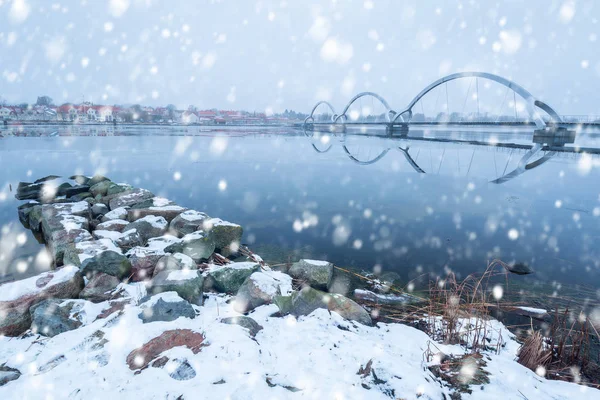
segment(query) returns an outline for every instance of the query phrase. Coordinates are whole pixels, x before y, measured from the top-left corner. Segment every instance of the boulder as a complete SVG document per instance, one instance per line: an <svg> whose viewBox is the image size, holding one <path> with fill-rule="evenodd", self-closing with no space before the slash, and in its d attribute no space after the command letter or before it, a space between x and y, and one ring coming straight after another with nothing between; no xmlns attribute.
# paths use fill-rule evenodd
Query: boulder
<svg viewBox="0 0 600 400"><path fill-rule="evenodd" d="M123 255L113 251L104 251L82 262L81 267L81 273L89 278L93 277L96 273L100 272L117 277L118 279L122 280L128 277L131 273L131 264L127 257L123 256Z"/></svg>
<svg viewBox="0 0 600 400"><path fill-rule="evenodd" d="M112 181L107 190L106 196L109 196L124 192L125 191L133 189L134 188L130 185L126 184L120 184L112 183Z"/></svg>
<svg viewBox="0 0 600 400"><path fill-rule="evenodd" d="M16 193L15 198L18 200L38 200L42 198L41 193L44 187L44 183L37 183L19 182Z"/></svg>
<svg viewBox="0 0 600 400"><path fill-rule="evenodd" d="M331 282L333 274L333 264L325 261L303 259L293 264L290 268L288 272L294 278L304 282L312 287L322 290L327 290Z"/></svg>
<svg viewBox="0 0 600 400"><path fill-rule="evenodd" d="M105 222L113 220L123 220L127 219L127 210L124 206L119 208L113 209L102 217L102 222Z"/></svg>
<svg viewBox="0 0 600 400"><path fill-rule="evenodd" d="M372 321L369 313L357 303L339 294L329 294L306 286L299 291L292 294L290 299L278 299L283 306L279 311L283 314L288 313L297 317L299 316L308 315L317 309L322 308L335 312L346 319L356 321L365 325L372 325Z"/></svg>
<svg viewBox="0 0 600 400"><path fill-rule="evenodd" d="M173 291L177 293L181 297L191 303L198 305L202 305L203 287L204 279L198 270L177 270L175 271L164 271L160 272L153 277L148 289L148 293L156 294L164 292Z"/></svg>
<svg viewBox="0 0 600 400"><path fill-rule="evenodd" d="M147 301L141 305L142 312L137 316L145 323L160 321L174 321L180 317L184 317L192 319L196 317L195 311L191 304L187 301L178 296L175 292L167 292L153 296Z"/></svg>
<svg viewBox="0 0 600 400"><path fill-rule="evenodd" d="M172 244L164 249L165 252L174 253L182 253L192 258L197 263L210 257L215 249L215 243L213 237L202 231L198 231L184 236L181 241Z"/></svg>
<svg viewBox="0 0 600 400"><path fill-rule="evenodd" d="M0 334L8 336L17 336L26 331L31 324L30 307L48 298L77 298L84 285L83 280L77 267L68 266L23 280L6 283L0 286Z"/></svg>
<svg viewBox="0 0 600 400"><path fill-rule="evenodd" d="M97 217L103 216L109 212L109 210L107 206L101 203L95 203L91 208L92 216L95 218L99 218Z"/></svg>
<svg viewBox="0 0 600 400"><path fill-rule="evenodd" d="M162 217L158 217L153 215L149 215L145 217L137 220L131 223L124 228L123 231L127 231L134 230L138 233L144 244L151 238L161 236L167 231L168 225L167 221Z"/></svg>
<svg viewBox="0 0 600 400"><path fill-rule="evenodd" d="M82 175L73 175L69 177L69 179L74 180L75 180L77 184L82 185L83 185L87 184L90 180L90 178L86 176Z"/></svg>
<svg viewBox="0 0 600 400"><path fill-rule="evenodd" d="M291 277L283 273L275 271L264 271L262 272L255 272L246 279L237 292L233 306L236 311L243 313L250 311L259 306L272 303L275 296L282 295L287 295L291 293L292 287L292 281Z"/></svg>
<svg viewBox="0 0 600 400"><path fill-rule="evenodd" d="M140 347L134 350L127 356L126 361L131 370L144 369L147 365L158 357L162 353L174 347L187 347L195 354L199 353L204 345L204 337L201 333L186 329L166 330L158 336L152 339Z"/></svg>
<svg viewBox="0 0 600 400"><path fill-rule="evenodd" d="M242 226L230 222L224 221L218 218L214 218L203 221L203 230L209 233L213 238L215 242L215 246L222 255L226 257L233 253L237 253L240 245L243 232Z"/></svg>
<svg viewBox="0 0 600 400"><path fill-rule="evenodd" d="M0 365L0 386L2 386L6 384L11 381L18 379L21 375L20 371L16 369L11 368L4 365Z"/></svg>
<svg viewBox="0 0 600 400"><path fill-rule="evenodd" d="M62 230L56 231L51 234L51 237L46 239L49 251L52 256L56 266L66 265L64 258L66 252L73 251L77 243L90 241L93 239L91 234L87 230L81 229L71 229L69 230Z"/></svg>
<svg viewBox="0 0 600 400"><path fill-rule="evenodd" d="M168 222L170 222L180 214L186 210L186 209L165 198L155 197L132 206L128 211L128 217L129 221L135 221L150 215L163 217Z"/></svg>
<svg viewBox="0 0 600 400"><path fill-rule="evenodd" d="M58 196L66 196L66 193L68 189L72 188L72 186L70 183L64 182L66 183L63 183L57 187L56 194Z"/></svg>
<svg viewBox="0 0 600 400"><path fill-rule="evenodd" d="M526 275L531 274L534 272L532 268L528 265L524 263L520 262L514 264L505 266L506 270L512 273L519 275Z"/></svg>
<svg viewBox="0 0 600 400"><path fill-rule="evenodd" d="M74 303L60 299L47 299L31 307L30 311L32 322L32 330L45 336L52 337L64 332L76 329L83 324L79 321L70 317Z"/></svg>
<svg viewBox="0 0 600 400"><path fill-rule="evenodd" d="M68 188L64 188L64 193L67 198L70 198L76 195L83 193L89 193L90 186L86 185L78 185Z"/></svg>
<svg viewBox="0 0 600 400"><path fill-rule="evenodd" d="M248 330L251 337L255 337L258 332L264 328L253 319L246 316L239 316L226 318L221 319L220 323L238 325Z"/></svg>
<svg viewBox="0 0 600 400"><path fill-rule="evenodd" d="M189 210L181 213L174 218L170 223L170 232L178 237L182 237L202 229L204 221L210 219L205 213L200 212L193 210Z"/></svg>
<svg viewBox="0 0 600 400"><path fill-rule="evenodd" d="M154 270L153 275L155 275L162 271L187 270L198 269L198 268L194 261L188 256L181 253L175 253L171 255L165 255L159 259L156 265Z"/></svg>
<svg viewBox="0 0 600 400"><path fill-rule="evenodd" d="M92 202L93 195L89 192L83 192L72 196L69 199L72 201L83 201L87 199L89 199L91 200L87 202L90 203Z"/></svg>
<svg viewBox="0 0 600 400"><path fill-rule="evenodd" d="M355 289L367 286L363 282L359 277L354 274L342 270L334 267L333 270L332 277L327 286L327 291L331 293L337 293L347 297L352 295Z"/></svg>
<svg viewBox="0 0 600 400"><path fill-rule="evenodd" d="M216 267L208 272L208 279L213 289L223 293L236 293L247 278L255 272L260 271L260 266L258 263L250 262L240 262L223 265L225 266Z"/></svg>
<svg viewBox="0 0 600 400"><path fill-rule="evenodd" d="M41 224L42 224L42 204L34 205L28 213L28 219L29 229L35 232L41 232L42 228Z"/></svg>
<svg viewBox="0 0 600 400"><path fill-rule="evenodd" d="M163 251L142 247L135 247L126 253L132 265L131 278L132 281L141 281L149 279L153 276L155 267L158 262L165 254Z"/></svg>
<svg viewBox="0 0 600 400"><path fill-rule="evenodd" d="M128 250L134 247L143 245L144 241L138 231L134 229L130 229L123 232L98 230L94 231L93 235L95 239L109 239L117 246L122 249Z"/></svg>
<svg viewBox="0 0 600 400"><path fill-rule="evenodd" d="M36 183L40 183L49 181L54 180L60 178L60 176L53 175L49 175L38 179L33 182Z"/></svg>
<svg viewBox="0 0 600 400"><path fill-rule="evenodd" d="M120 283L120 281L117 277L103 273L97 273L91 278L80 293L78 298L87 300L96 303L114 299L115 295L113 292Z"/></svg>
<svg viewBox="0 0 600 400"><path fill-rule="evenodd" d="M105 251L113 251L121 254L121 249L116 246L110 239L100 239L96 240L83 241L75 243L71 246L66 248L63 257L63 263L66 265L72 265L80 267L82 262L99 254Z"/></svg>
<svg viewBox="0 0 600 400"><path fill-rule="evenodd" d="M40 203L34 202L31 202L20 205L18 208L18 215L19 219L22 224L26 229L30 229L29 221L29 217L31 212L35 206L39 204Z"/></svg>
<svg viewBox="0 0 600 400"><path fill-rule="evenodd" d="M110 231L122 232L125 227L129 224L129 222L121 219L114 219L112 220L108 220L97 225L96 228L97 230Z"/></svg>
<svg viewBox="0 0 600 400"><path fill-rule="evenodd" d="M104 180L93 185L90 185L90 187L89 191L94 197L99 195L104 197L107 193L108 189L112 184L112 182L108 180Z"/></svg>
<svg viewBox="0 0 600 400"><path fill-rule="evenodd" d="M102 200L102 202L108 205L112 211L117 208L131 206L148 199L155 197L150 191L144 189L136 188L137 189L126 190L122 192L109 196L105 196Z"/></svg>

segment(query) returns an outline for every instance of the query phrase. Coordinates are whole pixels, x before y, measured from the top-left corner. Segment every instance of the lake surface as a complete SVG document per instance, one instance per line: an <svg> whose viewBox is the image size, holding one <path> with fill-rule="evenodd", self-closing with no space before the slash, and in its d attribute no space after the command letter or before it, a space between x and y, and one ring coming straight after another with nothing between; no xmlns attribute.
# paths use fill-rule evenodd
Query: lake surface
<svg viewBox="0 0 600 400"><path fill-rule="evenodd" d="M336 135L285 128L114 127L85 126L77 127L5 127L0 132L0 275L3 280L22 278L49 267L39 253L43 247L19 224L14 190L20 181L32 181L45 175L100 174L150 190L179 204L244 226L244 242L271 262L285 262L302 256L329 260L338 265L369 271L377 270L399 272L403 282L428 274L433 277L454 271L461 276L484 269L491 259L526 263L536 271L522 282L546 282L560 293L561 287L576 284L596 288L600 282L600 156L570 152L542 153L529 160L529 168L511 174L532 145L532 129L411 128L408 139L381 137L382 132ZM574 147L600 149L600 131L579 131Z"/></svg>

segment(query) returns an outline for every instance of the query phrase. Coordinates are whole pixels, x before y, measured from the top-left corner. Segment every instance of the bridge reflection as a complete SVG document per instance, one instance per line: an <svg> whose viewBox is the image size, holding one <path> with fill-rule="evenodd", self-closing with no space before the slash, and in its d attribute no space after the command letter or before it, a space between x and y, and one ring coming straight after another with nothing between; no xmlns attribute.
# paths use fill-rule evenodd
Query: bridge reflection
<svg viewBox="0 0 600 400"><path fill-rule="evenodd" d="M346 157L356 164L365 166L378 163L391 152L400 152L409 166L418 174L439 174L443 166L450 165L457 168L459 174L463 173L469 176L477 153L486 153L483 157L493 163L492 178L487 179L490 183L501 184L516 178L525 173L541 166L554 159L569 159L575 162L583 155L600 158L600 148L592 147L564 146L564 143L556 142L552 145L537 143L531 139L531 135L512 135L513 142L504 142L485 140L484 135L466 132L458 135L432 135L429 130L415 131L416 135L409 137L393 137L386 135L320 132L304 128L304 135L309 139L314 150L319 153L327 153L337 146L341 148ZM503 158L496 155L502 154Z"/></svg>

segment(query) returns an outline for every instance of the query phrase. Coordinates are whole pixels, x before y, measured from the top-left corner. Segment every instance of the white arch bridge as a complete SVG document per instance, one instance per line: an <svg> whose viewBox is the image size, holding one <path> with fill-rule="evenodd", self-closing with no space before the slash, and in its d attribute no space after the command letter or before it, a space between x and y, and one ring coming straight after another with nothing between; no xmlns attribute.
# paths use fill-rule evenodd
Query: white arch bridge
<svg viewBox="0 0 600 400"><path fill-rule="evenodd" d="M573 132L567 131L564 123L560 116L551 106L536 98L527 90L516 83L498 75L482 72L462 72L446 76L435 81L426 87L411 100L406 107L395 111L382 96L373 92L362 92L353 97L338 114L333 105L325 101L319 101L312 109L309 116L304 120L304 127L310 129L324 126L331 131L345 130L347 126L358 125L364 126L373 125L384 126L391 132L397 130L407 133L409 124L425 122L415 120L415 105L420 104L422 110L425 96L437 88L436 107L442 94L445 98L445 109L433 123L469 124L473 125L528 124L535 125L536 132L544 134L574 136ZM506 88L501 107L501 113L507 104L514 109L514 118L500 115L492 116L486 113L485 118L481 118L480 102L480 80L487 86L492 81ZM462 112L450 112L448 81L467 80L469 84L462 107ZM464 111L469 99L476 103L477 111L465 118ZM519 119L518 113L525 114L525 118Z"/></svg>

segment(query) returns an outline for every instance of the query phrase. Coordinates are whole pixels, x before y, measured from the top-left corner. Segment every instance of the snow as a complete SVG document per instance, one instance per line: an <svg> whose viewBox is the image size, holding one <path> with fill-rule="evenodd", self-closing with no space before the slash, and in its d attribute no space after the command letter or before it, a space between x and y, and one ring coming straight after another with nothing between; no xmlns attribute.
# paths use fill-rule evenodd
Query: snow
<svg viewBox="0 0 600 400"><path fill-rule="evenodd" d="M173 291L164 292L154 295L149 299L140 305L142 309L154 306L159 299L168 302L178 302L183 300L177 293Z"/></svg>
<svg viewBox="0 0 600 400"><path fill-rule="evenodd" d="M104 218L108 220L122 220L126 215L127 217L127 209L124 207L119 207L109 212L104 215Z"/></svg>
<svg viewBox="0 0 600 400"><path fill-rule="evenodd" d="M194 222L208 218L208 216L204 213L193 210L189 210L180 214L180 217L187 221L192 222Z"/></svg>
<svg viewBox="0 0 600 400"><path fill-rule="evenodd" d="M537 314L547 314L547 310L543 309L529 307L523 306L518 306L517 308L525 311L530 313Z"/></svg>
<svg viewBox="0 0 600 400"><path fill-rule="evenodd" d="M176 281L193 279L198 277L198 272L197 270L185 269L181 269L183 270L178 270L170 271L167 277L167 280L172 281Z"/></svg>
<svg viewBox="0 0 600 400"><path fill-rule="evenodd" d="M149 215L137 220L136 222L140 221L144 221L149 223L154 227L160 229L165 229L168 225L168 223L164 217L160 216Z"/></svg>
<svg viewBox="0 0 600 400"><path fill-rule="evenodd" d="M219 218L210 218L212 219L205 220L203 223L203 227L205 230L209 230L216 226L236 226L234 227L240 226L240 225L226 221L223 220Z"/></svg>
<svg viewBox="0 0 600 400"><path fill-rule="evenodd" d="M129 224L130 222L120 219L114 219L98 224L97 229L99 230L103 230L103 228L111 227L111 226L115 225L119 225L123 227Z"/></svg>
<svg viewBox="0 0 600 400"><path fill-rule="evenodd" d="M192 258L184 254L180 253L175 253L171 255L176 258L183 266L183 269L193 269L196 265Z"/></svg>
<svg viewBox="0 0 600 400"><path fill-rule="evenodd" d="M172 235L167 234L162 236L149 239L147 244L147 248L156 251L164 251L165 248L175 243L178 243L182 240Z"/></svg>
<svg viewBox="0 0 600 400"><path fill-rule="evenodd" d="M325 266L330 265L330 262L326 261L319 260L303 259L304 262L317 266Z"/></svg>
<svg viewBox="0 0 600 400"><path fill-rule="evenodd" d="M182 211L186 209L182 207L175 204L169 200L165 198L161 197L154 197L153 200L153 206L148 207L150 210L161 211Z"/></svg>
<svg viewBox="0 0 600 400"><path fill-rule="evenodd" d="M72 230L82 229L87 220L86 218L74 215L68 215L70 216L65 216L60 222L64 229L68 232Z"/></svg>
<svg viewBox="0 0 600 400"><path fill-rule="evenodd" d="M288 275L278 271L265 271L261 272L255 272L249 277L262 292L270 296L274 296L279 294L286 295L290 294L292 291L292 278Z"/></svg>
<svg viewBox="0 0 600 400"><path fill-rule="evenodd" d="M122 254L122 252L120 248L116 246L112 240L104 238L93 241L85 241L76 243L76 249L80 252L79 255L80 263L87 259L95 256L105 251L113 251Z"/></svg>
<svg viewBox="0 0 600 400"><path fill-rule="evenodd" d="M102 397L118 399L132 397L157 399L178 397L200 399L229 398L233 399L314 398L372 399L385 400L390 398L384 391L394 389L395 397L414 400L449 398L449 392L425 367L424 354L432 340L424 333L407 325L378 323L374 328L344 321L338 314L320 308L307 317L269 317L278 310L274 305L258 307L249 316L263 327L254 340L239 326L220 323L221 318L239 316L227 302L228 296L209 295L196 319L181 318L176 321L144 324L137 316L147 305L126 307L122 315L94 321L78 329L49 338L38 339L37 335L21 338L0 338L0 358L10 367L19 369L23 374L19 379L0 387L0 398L45 399L49 397L82 399ZM474 387L471 395L463 394L463 399L567 399L573 398L600 399L600 390L560 381L548 381L514 361L518 344L502 324L496 321L493 326L508 343L498 354L491 352L486 353L487 370L490 374L490 384ZM162 353L170 358L185 358L196 371L196 377L186 381L176 381L169 377L167 368L147 368L136 376L124 361L130 352L168 329L188 329L205 334L207 344L197 355L185 348L174 348ZM373 359L372 368L383 383L375 383L372 376L364 377L356 372L369 361ZM446 354L461 355L464 351L462 347L435 343L435 347ZM100 330L108 342L100 349L93 334ZM61 355L65 358L51 369L39 369ZM294 387L302 390L294 393L282 386ZM163 293L164 299L174 299L173 294ZM212 384L222 380L224 384Z"/></svg>
<svg viewBox="0 0 600 400"><path fill-rule="evenodd" d="M60 283L65 282L72 278L79 270L79 268L72 266L65 266L65 267L52 271L47 272L22 280L7 283L0 285L0 301L12 301L26 295L33 295L39 293L45 289ZM38 280L49 277L48 276L52 277L47 284L40 288L35 284Z"/></svg>
<svg viewBox="0 0 600 400"><path fill-rule="evenodd" d="M135 229L133 229L123 233L116 231L98 230L94 231L94 235L100 239L104 239L117 240L127 234L135 231Z"/></svg>

